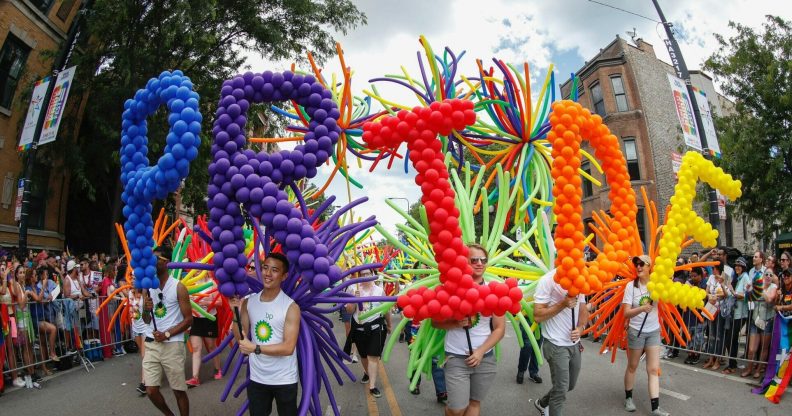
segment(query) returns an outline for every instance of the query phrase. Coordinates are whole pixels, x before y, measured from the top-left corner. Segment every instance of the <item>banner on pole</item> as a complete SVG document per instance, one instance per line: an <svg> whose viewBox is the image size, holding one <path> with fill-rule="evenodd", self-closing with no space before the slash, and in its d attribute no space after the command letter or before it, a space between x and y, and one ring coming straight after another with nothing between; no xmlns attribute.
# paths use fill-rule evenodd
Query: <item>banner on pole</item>
<svg viewBox="0 0 792 416"><path fill-rule="evenodd" d="M708 148L711 155L719 158L721 153L712 116L711 108L708 103L708 99L706 94L703 90L693 87L698 96L696 99L697 104L701 116L702 124L701 128L706 135Z"/></svg>
<svg viewBox="0 0 792 416"><path fill-rule="evenodd" d="M52 142L56 140L59 125L62 119L73 78L76 70L76 65L59 73L56 82L48 108L46 113L43 127L39 143L40 145Z"/></svg>
<svg viewBox="0 0 792 416"><path fill-rule="evenodd" d="M726 210L726 197L716 190L718 206L718 214L720 219L722 220L726 220L727 215Z"/></svg>
<svg viewBox="0 0 792 416"><path fill-rule="evenodd" d="M682 129L685 142L687 146L695 149L701 152L702 148L690 98L688 95L686 86L684 81L670 74L667 74L672 91L676 113Z"/></svg>
<svg viewBox="0 0 792 416"><path fill-rule="evenodd" d="M673 171L676 179L678 179L678 173L681 168L682 164L682 155L679 154L675 152L671 152L672 168Z"/></svg>
<svg viewBox="0 0 792 416"><path fill-rule="evenodd" d="M17 195L15 205L15 222L19 222L21 220L22 202L23 202L24 184L25 183L24 179L19 179L18 184Z"/></svg>
<svg viewBox="0 0 792 416"><path fill-rule="evenodd" d="M27 150L32 142L35 131L36 124L43 106L43 102L50 81L50 77L46 77L35 84L30 103L24 123L18 148L19 151Z"/></svg>

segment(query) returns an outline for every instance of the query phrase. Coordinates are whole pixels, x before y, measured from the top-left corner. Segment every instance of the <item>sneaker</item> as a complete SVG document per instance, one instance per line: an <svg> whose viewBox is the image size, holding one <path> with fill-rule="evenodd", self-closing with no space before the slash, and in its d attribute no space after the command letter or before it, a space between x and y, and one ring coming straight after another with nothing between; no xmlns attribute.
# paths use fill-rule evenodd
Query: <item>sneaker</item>
<svg viewBox="0 0 792 416"><path fill-rule="evenodd" d="M516 383L519 384L523 384L524 380L524 373L523 371L519 371L516 376Z"/></svg>
<svg viewBox="0 0 792 416"><path fill-rule="evenodd" d="M636 407L635 405L632 397L625 399L624 409L628 412L634 412L636 411Z"/></svg>
<svg viewBox="0 0 792 416"><path fill-rule="evenodd" d="M699 363L700 361L700 356L701 355L697 354L690 359L690 363L691 365L695 365Z"/></svg>
<svg viewBox="0 0 792 416"><path fill-rule="evenodd" d="M33 388L32 381L32 379L30 375L26 375L24 378L24 383L26 388L29 389Z"/></svg>
<svg viewBox="0 0 792 416"><path fill-rule="evenodd" d="M188 388L191 388L200 386L200 381L195 377L192 378L186 381Z"/></svg>
<svg viewBox="0 0 792 416"><path fill-rule="evenodd" d="M137 387L136 390L139 394L144 395L146 394L146 388L144 383L140 383Z"/></svg>
<svg viewBox="0 0 792 416"><path fill-rule="evenodd" d="M409 391L413 395L420 395L420 389L417 385L416 388Z"/></svg>
<svg viewBox="0 0 792 416"><path fill-rule="evenodd" d="M539 411L540 416L548 416L549 414L549 406L541 406L540 401L538 398L534 400L534 404L535 408Z"/></svg>
<svg viewBox="0 0 792 416"><path fill-rule="evenodd" d="M369 382L369 377L367 373L364 373L364 375L361 379L361 383L364 384Z"/></svg>
<svg viewBox="0 0 792 416"><path fill-rule="evenodd" d="M15 387L17 387L21 388L26 386L26 385L25 381L21 378L18 377L14 379L12 383Z"/></svg>
<svg viewBox="0 0 792 416"><path fill-rule="evenodd" d="M655 416L670 416L670 413L665 411L662 409L658 407L657 409L653 410L650 414L650 415Z"/></svg>
<svg viewBox="0 0 792 416"><path fill-rule="evenodd" d="M217 370L213 377L216 380L221 380L223 376L222 372L221 370Z"/></svg>
<svg viewBox="0 0 792 416"><path fill-rule="evenodd" d="M118 350L114 351L113 351L112 355L115 357L118 357L123 355L125 354L120 351L116 351Z"/></svg>
<svg viewBox="0 0 792 416"><path fill-rule="evenodd" d="M529 375L529 379L535 383L538 384L542 384L543 380L539 375Z"/></svg>
<svg viewBox="0 0 792 416"><path fill-rule="evenodd" d="M376 398L378 398L382 396L382 394L379 390L378 388L374 387L369 390L371 395Z"/></svg>
<svg viewBox="0 0 792 416"><path fill-rule="evenodd" d="M447 392L442 392L444 393L437 394L437 402L443 404L444 404L447 402L448 396Z"/></svg>

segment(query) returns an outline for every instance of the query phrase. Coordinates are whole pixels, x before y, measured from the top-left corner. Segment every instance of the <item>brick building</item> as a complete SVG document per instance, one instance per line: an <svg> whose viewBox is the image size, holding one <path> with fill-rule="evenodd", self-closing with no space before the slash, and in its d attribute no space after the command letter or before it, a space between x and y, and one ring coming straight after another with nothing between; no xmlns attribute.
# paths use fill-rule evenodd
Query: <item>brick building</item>
<svg viewBox="0 0 792 416"><path fill-rule="evenodd" d="M22 125L28 109L32 84L50 74L54 54L65 40L72 22L79 10L81 2L76 0L7 0L0 2L0 87L0 175L2 182L0 204L0 247L16 246L18 242L18 224L15 218L15 210L18 180L22 176L23 166L22 156L17 150ZM42 160L36 162L34 173L31 183L30 225L28 241L29 248L64 249L66 203L69 183L69 178L57 169L58 160ZM69 101L69 108L78 101L72 97Z"/></svg>
<svg viewBox="0 0 792 416"><path fill-rule="evenodd" d="M647 221L643 200L640 196L640 188L644 187L650 200L654 200L658 207L661 223L676 182L671 153L684 154L687 150L677 116L667 74L675 75L674 68L657 58L653 46L637 38L634 45L618 36L576 72L580 80L578 87L578 101L592 112L600 115L613 134L620 138L634 189L639 196L638 226L644 240ZM720 220L721 243L746 252L760 246L754 238L750 224L739 218L733 218L729 211L726 220ZM700 71L691 71L692 84L705 92L714 114L725 114L733 104L715 91L711 78ZM610 205L607 183L598 188L584 179L583 213L608 209ZM603 177L585 160L581 168L603 182ZM572 82L568 81L561 85L561 94L567 100L571 95ZM695 207L706 221L707 201L703 200ZM582 148L592 150L585 141ZM698 244L689 249L702 249Z"/></svg>

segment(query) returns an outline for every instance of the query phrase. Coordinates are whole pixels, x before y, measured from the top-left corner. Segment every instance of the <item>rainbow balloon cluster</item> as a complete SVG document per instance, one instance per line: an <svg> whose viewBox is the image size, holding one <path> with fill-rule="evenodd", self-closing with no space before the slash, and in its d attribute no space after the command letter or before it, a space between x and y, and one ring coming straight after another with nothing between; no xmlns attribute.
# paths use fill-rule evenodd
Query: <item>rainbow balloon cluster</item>
<svg viewBox="0 0 792 416"><path fill-rule="evenodd" d="M125 218L124 228L131 255L131 266L134 270L136 287L146 289L160 286L156 278L156 258L153 253L154 241L154 224L152 220L152 202L155 198L162 199L177 189L189 172L189 164L198 154L202 117L199 108L199 95L192 90L193 84L180 70L172 72L166 71L148 81L146 88L138 90L133 98L125 102L122 117L122 133L120 153L123 210ZM156 165L150 167L148 158L147 117L155 112L165 102L169 111L168 122L170 128L166 138L166 146Z"/></svg>
<svg viewBox="0 0 792 416"><path fill-rule="evenodd" d="M693 209L693 202L696 192L696 186L699 179L717 189L732 201L741 195L741 182L725 172L697 152L688 152L683 157L674 196L670 200L670 208L659 244L657 257L647 286L654 300L660 300L684 307L699 308L703 306L705 294L702 289L672 281L675 263L681 249L681 245L686 235L690 235L705 247L715 246L719 232L698 215Z"/></svg>
<svg viewBox="0 0 792 416"><path fill-rule="evenodd" d="M554 103L550 119L552 130L546 135L553 148L553 160L551 173L554 180L552 195L557 199L553 208L557 221L555 240L557 255L555 262L557 269L555 280L572 296L595 293L601 290L603 285L612 280L622 264L628 259L633 240L628 238L634 234L637 208L635 192L632 188L624 157L617 137L611 133L598 115L593 115L578 103L566 100ZM577 174L581 164L580 145L583 138L588 139L595 150L595 156L602 161L603 170L610 188L609 198L612 202L611 209L613 220L603 248L594 261L586 264L583 253L585 242L581 200L582 196L581 177Z"/></svg>
<svg viewBox="0 0 792 416"><path fill-rule="evenodd" d="M402 142L407 142L410 158L418 172L416 180L422 191L422 202L430 219L429 240L433 247L442 285L436 289L419 288L399 298L398 303L406 316L419 321L428 318L439 320L460 319L477 313L503 315L507 312L518 313L522 294L513 278L505 283L491 282L489 286L474 284L468 258L468 250L462 240L462 233L459 222L459 211L455 205L455 194L449 181L449 175L444 163L438 134L448 136L452 130L462 130L476 120L472 101L451 99L440 102L435 101L428 107L416 107L411 111L401 110L396 117L386 117L375 123L371 122L364 125L363 140L372 148L387 149L397 148Z"/></svg>

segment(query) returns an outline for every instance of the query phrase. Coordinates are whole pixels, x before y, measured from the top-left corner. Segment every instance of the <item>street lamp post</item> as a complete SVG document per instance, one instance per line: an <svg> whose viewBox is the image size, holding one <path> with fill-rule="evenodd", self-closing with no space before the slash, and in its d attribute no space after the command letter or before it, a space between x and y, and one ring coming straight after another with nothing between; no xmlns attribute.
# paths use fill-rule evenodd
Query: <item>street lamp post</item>
<svg viewBox="0 0 792 416"><path fill-rule="evenodd" d="M401 197L388 197L385 199L392 200L402 200L406 201L407 205L407 213L409 214L410 209L411 205L409 200L407 198Z"/></svg>

